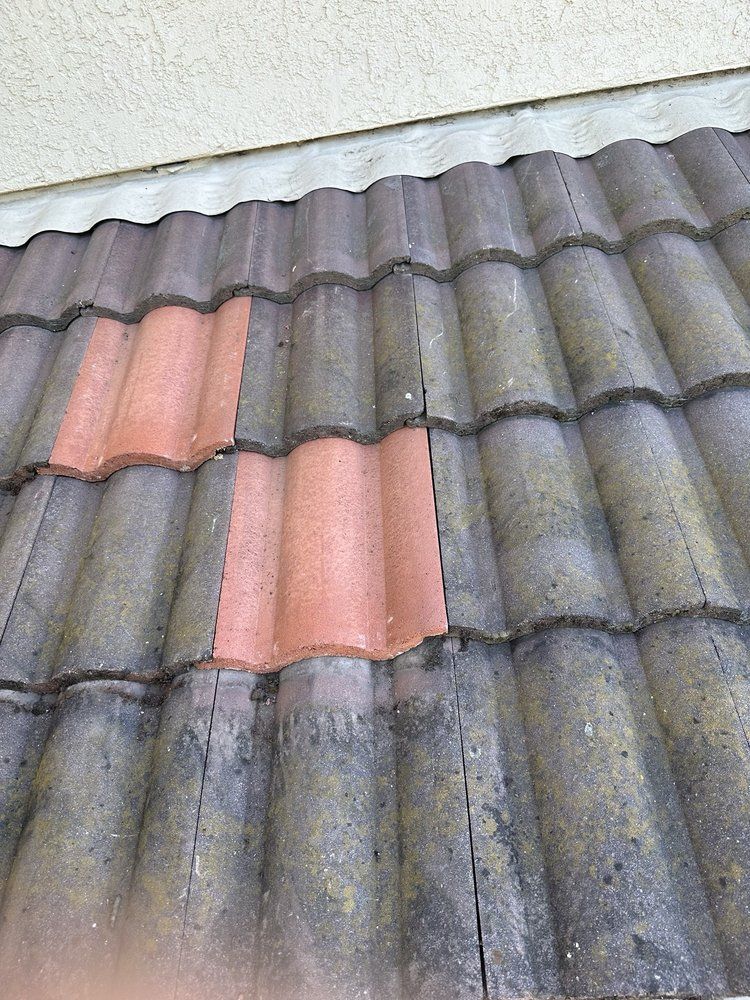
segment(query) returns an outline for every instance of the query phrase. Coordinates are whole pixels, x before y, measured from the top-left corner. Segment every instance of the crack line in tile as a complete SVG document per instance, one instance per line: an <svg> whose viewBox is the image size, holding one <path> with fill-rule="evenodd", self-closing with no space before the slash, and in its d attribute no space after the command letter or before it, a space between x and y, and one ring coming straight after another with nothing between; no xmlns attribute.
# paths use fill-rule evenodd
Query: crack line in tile
<svg viewBox="0 0 750 1000"><path fill-rule="evenodd" d="M190 901L193 877L195 870L195 864L197 844L199 834L203 796L211 744L211 740L220 672L216 670L213 689L212 703L209 721L201 780L196 811L196 818L190 862L190 872L188 881L178 959L173 996L173 1000L177 1000L177 995L180 985L180 978Z"/></svg>
<svg viewBox="0 0 750 1000"><path fill-rule="evenodd" d="M468 833L472 872L472 879L476 919L478 952L484 998L489 996L479 899L478 883L476 871L476 861L473 838L472 815L467 773L465 745L462 723L460 699L456 668L454 644L455 639L449 637L447 641L450 647L453 678L453 685L455 694L462 768L463 784L465 795L467 829Z"/></svg>

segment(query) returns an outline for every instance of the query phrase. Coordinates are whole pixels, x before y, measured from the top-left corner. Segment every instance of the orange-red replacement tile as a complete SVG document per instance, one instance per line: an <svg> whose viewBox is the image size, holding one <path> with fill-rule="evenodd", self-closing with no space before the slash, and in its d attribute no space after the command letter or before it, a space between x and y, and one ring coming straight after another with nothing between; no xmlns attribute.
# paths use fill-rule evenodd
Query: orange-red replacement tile
<svg viewBox="0 0 750 1000"><path fill-rule="evenodd" d="M316 655L350 655L383 660L418 644L426 637L448 631L427 434L424 429L403 428L374 445L361 445L345 439L322 439L302 444L284 459L250 453L240 453L219 608L212 665L263 671L277 669L294 661Z"/></svg>
<svg viewBox="0 0 750 1000"><path fill-rule="evenodd" d="M98 319L86 352L46 469L42 471L97 481L128 465L147 463L183 470L195 468L221 448L232 446L250 311L250 298L235 298L226 302L214 313L202 314L188 308L171 306L155 309L134 326L107 319Z"/></svg>

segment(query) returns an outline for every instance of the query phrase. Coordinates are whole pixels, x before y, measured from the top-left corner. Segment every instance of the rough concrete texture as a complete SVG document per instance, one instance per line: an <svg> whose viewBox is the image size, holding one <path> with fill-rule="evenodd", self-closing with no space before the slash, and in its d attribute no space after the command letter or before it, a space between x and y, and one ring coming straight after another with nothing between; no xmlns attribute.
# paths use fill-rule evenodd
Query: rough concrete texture
<svg viewBox="0 0 750 1000"><path fill-rule="evenodd" d="M140 0L115 7L105 0L87 0L52 10L40 0L33 0L4 21L2 47L15 54L0 89L0 128L5 139L0 188L5 191L246 148L253 148L552 96L698 73L746 64L750 15L742 0L706 4L700 0L663 0L659 4L556 0L531 5L514 0L493 4L435 0L418 6L360 0L334 5L315 0L281 7L277 4L208 3Z"/></svg>
<svg viewBox="0 0 750 1000"><path fill-rule="evenodd" d="M149 463L185 471L192 470L219 450L232 446L251 303L250 298L232 298L211 315L175 306L153 310L135 328L107 319L98 320L83 360L45 472L65 474L95 481L129 465Z"/></svg>
<svg viewBox="0 0 750 1000"><path fill-rule="evenodd" d="M56 698L9 692L0 697L0 947L4 1000L208 1000L471 1000L509 998L698 997L747 995L750 984L750 879L747 631L727 622L671 620L632 636L561 628L502 645L433 638L389 663L330 657L312 658L265 677L237 671L192 671L163 687L104 680L74 684Z"/></svg>
<svg viewBox="0 0 750 1000"><path fill-rule="evenodd" d="M427 431L403 427L375 445L364 445L331 437L302 444L286 457L273 458L253 453L240 453L216 630L213 664L253 670L273 670L310 655L356 655L382 660L419 644L426 636L442 634L447 628Z"/></svg>
<svg viewBox="0 0 750 1000"><path fill-rule="evenodd" d="M38 477L24 485L10 507L0 502L0 685L47 688L82 677L119 677L149 680L178 665L205 659L211 653L234 483L235 456L227 455L191 474L155 467L128 468L114 474L106 483L93 484L66 477Z"/></svg>
<svg viewBox="0 0 750 1000"><path fill-rule="evenodd" d="M563 423L544 417L507 417L471 438L433 429L430 436L449 624L454 631L485 638L513 638L552 624L593 625L615 631L630 631L671 615L707 616L750 621L750 543L747 478L750 417L750 393L731 388L667 411L645 402L622 403L602 408L574 423Z"/></svg>

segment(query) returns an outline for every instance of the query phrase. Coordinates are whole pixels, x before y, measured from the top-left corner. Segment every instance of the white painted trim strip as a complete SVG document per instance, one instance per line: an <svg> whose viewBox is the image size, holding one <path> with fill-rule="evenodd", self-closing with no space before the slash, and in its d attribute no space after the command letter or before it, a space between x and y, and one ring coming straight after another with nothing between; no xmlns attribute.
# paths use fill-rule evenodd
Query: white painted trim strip
<svg viewBox="0 0 750 1000"><path fill-rule="evenodd" d="M460 163L474 161L501 164L513 156L550 149L576 157L586 156L611 143L629 137L660 143L700 127L715 127L737 132L750 129L750 69L577 96L334 137L218 157L0 196L0 244L17 247L42 230L84 232L100 221L113 218L148 223L173 212L187 210L217 215L246 200L292 201L317 188L330 187L360 192L378 179L395 174L433 177Z"/></svg>

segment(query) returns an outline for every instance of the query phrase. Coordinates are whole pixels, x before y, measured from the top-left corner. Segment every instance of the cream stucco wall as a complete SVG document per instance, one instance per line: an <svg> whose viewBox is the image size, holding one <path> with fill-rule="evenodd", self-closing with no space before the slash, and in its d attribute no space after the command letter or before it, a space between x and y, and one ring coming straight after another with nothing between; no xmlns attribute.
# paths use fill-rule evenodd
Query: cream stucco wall
<svg viewBox="0 0 750 1000"><path fill-rule="evenodd" d="M0 75L0 192L244 149L249 149L475 109L745 65L750 61L750 7L745 0L430 0L414 3L392 0L241 0L5 0L0 21L4 71Z"/></svg>

